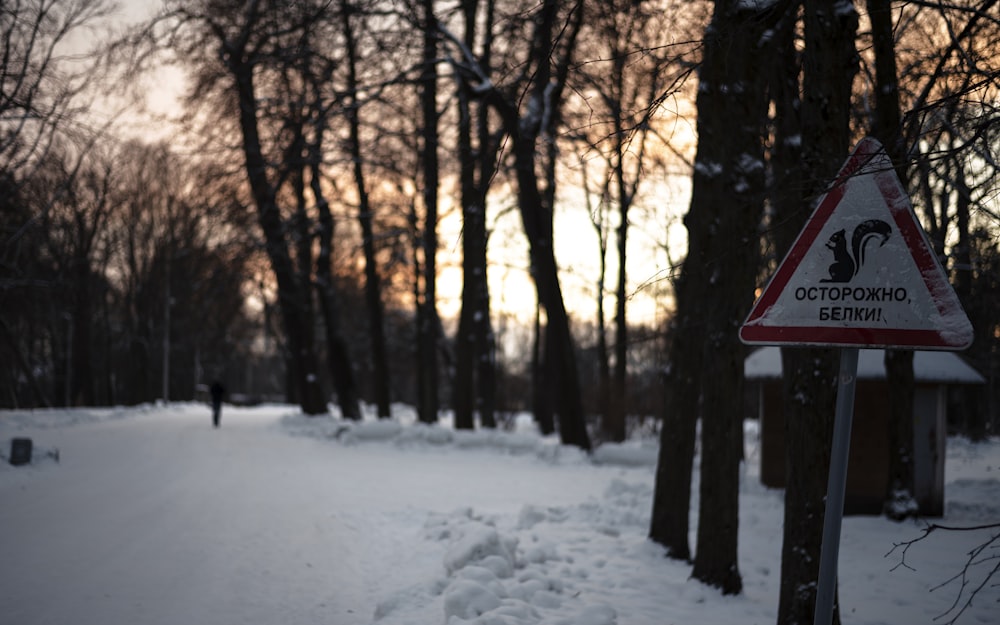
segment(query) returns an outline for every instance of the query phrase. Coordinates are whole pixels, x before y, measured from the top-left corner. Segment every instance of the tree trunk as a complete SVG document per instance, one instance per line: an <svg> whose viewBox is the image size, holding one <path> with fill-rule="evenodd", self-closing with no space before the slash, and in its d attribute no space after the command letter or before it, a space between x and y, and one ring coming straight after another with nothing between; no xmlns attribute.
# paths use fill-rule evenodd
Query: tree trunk
<svg viewBox="0 0 1000 625"><path fill-rule="evenodd" d="M481 278L478 282L477 299L480 317L474 327L477 337L478 352L477 367L477 388L479 395L478 403L482 425L489 427L496 427L497 396L496 336L492 324L487 258L488 234L486 219L487 195L498 166L498 154L501 148L500 135L491 130L489 108L484 102L477 107L478 113L477 125L478 173L476 192L482 212L477 214L475 238L480 243L475 244L477 272ZM496 0L489 0L486 4L486 12L481 24L485 34L480 61L481 67L490 68L492 63L492 46L496 7ZM474 26L469 27L466 32L467 47L471 50L475 40ZM471 17L467 14L470 24L478 23L473 12ZM475 5L478 0L466 0L467 4Z"/></svg>
<svg viewBox="0 0 1000 625"><path fill-rule="evenodd" d="M419 369L426 360L424 352L433 346L428 346L422 339L421 333L424 326L426 310L423 301L422 278L424 274L421 258L422 247L420 241L419 218L416 199L411 198L408 215L412 246L412 256L411 260L413 269L412 292L415 304L415 365L418 369L416 376L416 404L419 420L421 407L427 405L427 396L426 377Z"/></svg>
<svg viewBox="0 0 1000 625"><path fill-rule="evenodd" d="M327 356L335 393L343 419L361 420L360 400L350 355L341 332L339 304L333 279L331 262L335 225L328 202L323 192L321 182L319 149L322 132L311 147L310 165L311 173L310 181L312 193L316 200L319 218L319 250L316 263L316 288L326 330Z"/></svg>
<svg viewBox="0 0 1000 625"><path fill-rule="evenodd" d="M832 350L804 349L783 349L782 356L785 381L786 482L784 527L778 623L809 623L814 619L827 481L831 449L836 396L837 360ZM802 100L804 188L803 208L811 207L824 190L825 184L838 170L848 151L851 86L858 64L854 41L858 20L857 12L836 0L818 0L805 3L805 41ZM799 231L811 211L800 209L794 215L777 216L777 221L788 220ZM839 623L839 612L835 606L833 624ZM782 245L779 251L783 256L789 248Z"/></svg>
<svg viewBox="0 0 1000 625"><path fill-rule="evenodd" d="M706 34L697 100L699 140L693 182L691 208L685 220L689 233L689 254L684 269L692 262L698 265L697 278L703 296L700 313L704 318L704 331L695 349L705 350L700 371L702 434L699 522L693 577L721 589L724 594L738 594L742 588L737 553L739 473L743 442L743 369L744 349L738 338L738 324L745 318L752 303L759 251L758 232L763 212L764 167L762 134L767 111L766 84L761 73L763 54L760 41L769 23L770 10L752 9L732 0L719 0Z"/></svg>
<svg viewBox="0 0 1000 625"><path fill-rule="evenodd" d="M373 210L369 200L360 143L360 113L357 98L357 51L354 32L350 22L350 11L343 11L342 26L347 57L347 79L346 90L351 96L347 109L349 129L349 151L353 165L353 176L358 195L358 218L362 233L363 252L365 260L365 295L369 318L369 330L376 406L379 418L391 417L389 373L386 351L383 304L381 298L381 280L378 272L373 229Z"/></svg>
<svg viewBox="0 0 1000 625"><path fill-rule="evenodd" d="M10 354L12 354L23 377L27 382L36 399L36 403L29 405L50 408L52 405L35 376L36 371L30 365L27 358L23 354L17 341L12 334L4 318L0 315L0 334L3 338L10 348Z"/></svg>
<svg viewBox="0 0 1000 625"><path fill-rule="evenodd" d="M745 317L752 302L758 249L757 233L763 206L763 154L762 131L766 113L764 83L759 75L761 35L776 11L751 9L731 0L719 0L705 34L697 103L699 136L690 209L683 222L688 230L688 254L676 287L677 309L670 362L668 400L662 432L651 536L666 545L670 556L688 558L687 536L691 476L697 418L702 418L702 449L698 543L692 577L721 589L724 594L737 594L742 588L737 555L739 466L742 456L742 429L743 347L739 342L736 324Z"/></svg>
<svg viewBox="0 0 1000 625"><path fill-rule="evenodd" d="M462 81L458 90L459 112L459 128L458 147L463 218L463 288L459 330L456 339L456 354L454 404L456 426L473 428L473 411L478 410L483 427L495 427L495 391L496 385L495 344L490 315L487 257L486 200L488 186L494 172L497 144L490 138L488 112L484 104L474 108L471 87ZM477 0L465 0L462 5L465 25L464 44L468 50L473 50L477 20ZM489 41L480 64L486 68L489 64ZM492 11L488 9L484 28L488 31L492 20ZM477 138L477 148L473 149L472 134L475 125ZM478 111L477 119L473 120L473 109Z"/></svg>
<svg viewBox="0 0 1000 625"><path fill-rule="evenodd" d="M598 410L602 417L602 431L606 440L613 440L614 435L612 423L614 419L611 413L611 388L612 380L606 327L607 323L604 305L605 283L606 279L607 249L606 237L602 217L594 220L600 244L599 273L597 285L596 311L597 341L598 378L597 393L597 402ZM603 213L604 207L602 202L598 209Z"/></svg>
<svg viewBox="0 0 1000 625"><path fill-rule="evenodd" d="M626 259L630 209L632 202L632 194L625 179L624 160L628 150L625 141L627 136L622 117L622 102L617 102L612 108L614 113L615 153L614 172L619 208L619 222L616 235L618 270L617 275L615 321L615 364L611 387L612 391L604 431L611 441L622 442L626 439L627 394L626 383L627 377L628 331L626 312L627 264ZM627 59L623 54L615 57L612 79L616 84L613 92L624 94L624 66Z"/></svg>
<svg viewBox="0 0 1000 625"><path fill-rule="evenodd" d="M439 171L438 154L437 74L436 67L438 28L434 10L434 0L422 0L423 22L423 74L421 78L421 103L423 126L422 132L423 142L422 159L423 181L423 194L425 213L423 237L424 277L423 309L418 330L420 345L420 362L418 366L418 384L422 386L421 401L418 407L418 417L421 422L430 423L437 421L439 408L437 350L439 322L436 306L436 270Z"/></svg>
<svg viewBox="0 0 1000 625"><path fill-rule="evenodd" d="M555 193L554 134L560 122L560 105L574 46L582 21L582 6L574 5L565 24L556 24L561 4L556 0L545 0L539 5L532 41L531 57L536 65L526 88L526 113L520 114L521 96L511 102L494 89L486 95L501 117L509 134L517 185L518 205L529 246L530 264L539 302L546 314L546 364L554 379L554 407L559 419L559 432L563 443L589 450L591 446L584 416L574 342L561 290L553 245L553 207ZM548 160L540 164L546 173L544 190L539 175L538 146L544 146L542 156Z"/></svg>
<svg viewBox="0 0 1000 625"><path fill-rule="evenodd" d="M555 432L555 426L552 403L553 391L553 381L549 361L548 332L541 322L542 310L541 304L536 304L532 358L532 407L534 418L539 428L540 433L547 436Z"/></svg>
<svg viewBox="0 0 1000 625"><path fill-rule="evenodd" d="M552 207L544 204L539 190L535 167L535 142L522 137L514 140L514 152L517 172L519 206L525 231L529 242L531 266L539 301L546 312L546 343L550 348L546 355L547 365L556 378L555 393L555 411L559 418L559 430L562 443L590 450L590 441L585 424L574 344L558 278L558 269L553 250Z"/></svg>
<svg viewBox="0 0 1000 625"><path fill-rule="evenodd" d="M248 178L257 209L259 223L265 235L265 247L278 284L278 298L290 356L296 361L293 370L295 388L302 411L310 416L327 412L319 383L317 361L312 342L307 340L304 333L311 324L309 287L298 283L294 266L284 239L284 228L276 198L276 191L267 179L267 166L262 151L256 119L257 105L253 81L253 67L241 61L242 51L230 50L228 57L230 68L236 82L244 153Z"/></svg>
<svg viewBox="0 0 1000 625"><path fill-rule="evenodd" d="M461 54L466 63L461 73L478 80L476 90L498 115L509 138L517 187L518 205L529 246L531 268L539 303L546 315L546 361L555 381L553 386L562 442L590 450L590 441L584 418L574 344L558 278L558 269L554 255L552 225L555 191L555 134L561 123L561 105L576 41L583 20L582 5L576 4L566 7L556 0L542 0L532 14L534 24L523 77L515 88L500 90L490 79L488 58L482 66L472 58L467 45ZM492 5L487 3L489 14L484 21L488 25L492 23ZM487 31L485 49L489 49L491 41ZM470 5L462 6L469 13ZM543 423L542 415L535 415Z"/></svg>
<svg viewBox="0 0 1000 625"><path fill-rule="evenodd" d="M314 267L312 222L308 215L308 209L305 191L305 170L306 164L303 157L304 141L300 119L293 119L288 122L295 130L295 138L291 143L286 158L285 166L289 168L289 178L295 200L295 212L293 217L285 223L296 248L295 259L297 266L296 282L299 288L300 314L300 340L313 351L316 344L316 325L312 275ZM316 360L310 370L317 386L322 388L319 382L319 363L317 355Z"/></svg>
<svg viewBox="0 0 1000 625"><path fill-rule="evenodd" d="M650 532L650 538L666 547L668 556L679 560L690 560L689 532L690 516L690 501L696 440L696 431L701 395L700 375L703 353L698 339L705 331L697 315L693 314L696 306L687 302L697 301L695 268L688 270L686 261L675 287L677 310L673 323L666 387L666 396L660 434L660 446L656 474Z"/></svg>
<svg viewBox="0 0 1000 625"><path fill-rule="evenodd" d="M456 338L456 368L454 398L456 427L473 428L473 412L478 410L483 427L495 427L495 349L490 314L486 256L487 239L485 219L485 196L474 189L468 189L469 195L463 190L463 277L462 304L458 334Z"/></svg>
<svg viewBox="0 0 1000 625"><path fill-rule="evenodd" d="M883 509L884 515L893 520L900 521L918 514L919 510L915 495L914 438L914 389L913 350L888 350L883 354L889 392L888 396L890 408L888 419L888 450L889 476Z"/></svg>
<svg viewBox="0 0 1000 625"><path fill-rule="evenodd" d="M489 329L489 313L488 293L484 297L485 287L485 262L479 259L480 254L485 257L485 229L482 223L483 207L472 205L464 207L463 248L463 278L462 305L458 332L456 337L455 384L453 401L456 427L470 429L474 427L474 413L478 411L483 427L495 427L493 380L495 379L492 333Z"/></svg>
<svg viewBox="0 0 1000 625"><path fill-rule="evenodd" d="M819 573L828 471L830 461L838 366L837 354L830 350L793 348L781 350L785 400L784 405L786 477L778 625L813 622ZM834 625L840 622L835 606Z"/></svg>
<svg viewBox="0 0 1000 625"><path fill-rule="evenodd" d="M968 185L964 162L956 157L955 168L956 211L955 217L958 234L958 242L952 249L953 261L953 282L956 294L967 311L973 306L972 297L973 267L970 225L971 190ZM986 441L989 433L986 407L979 404L982 393L981 389L971 386L967 386L958 391L959 412L964 424L964 433L974 442ZM976 346L967 355L971 360L975 353L983 348Z"/></svg>
<svg viewBox="0 0 1000 625"><path fill-rule="evenodd" d="M459 157L463 220L462 248L463 254L463 285L461 297L461 307L458 330L455 339L455 370L452 403L455 427L459 429L474 429L475 373L476 343L474 331L476 308L474 291L476 282L475 259L477 253L473 233L476 229L477 211L483 211L484 207L478 206L474 199L474 167L472 163L471 128L471 105L469 95L464 85L459 85L458 91L459 121L458 153ZM466 29L472 28L467 17Z"/></svg>
<svg viewBox="0 0 1000 625"><path fill-rule="evenodd" d="M94 397L93 362L91 328L93 321L90 288L90 268L89 259L85 256L76 264L74 282L74 306L72 316L69 322L72 326L72 361L68 373L71 377L69 403L67 407L74 405L91 406L95 404Z"/></svg>
<svg viewBox="0 0 1000 625"><path fill-rule="evenodd" d="M375 391L375 402L379 418L387 418L391 417L388 364L386 353L386 342L384 328L384 315L381 297L381 282L377 267L372 220L372 210L365 186L365 182L360 161L360 150L355 149L355 179L360 198L358 217L362 229L363 249L365 260L365 297L368 310L371 357L373 365L373 380ZM357 146L358 130L356 120L352 125L352 143Z"/></svg>
<svg viewBox="0 0 1000 625"><path fill-rule="evenodd" d="M889 478L883 512L891 519L901 520L918 513L914 490L914 448L913 407L915 387L912 350L886 350L884 357L890 404L888 438ZM876 83L874 88L876 105L871 134L882 142L896 169L901 181L907 180L905 168L905 147L903 143L899 99L899 93L891 5L889 0L867 0L867 7L871 23L873 46L875 54Z"/></svg>
<svg viewBox="0 0 1000 625"><path fill-rule="evenodd" d="M621 442L626 438L627 395L626 382L627 378L628 332L626 315L627 287L626 252L631 196L626 187L622 161L625 149L621 142L625 134L619 117L615 121L618 126L616 135L618 158L615 174L618 183L619 221L617 232L617 257L618 263L615 318L615 342L614 346L615 362L611 387L612 392L605 424L605 433L610 441Z"/></svg>

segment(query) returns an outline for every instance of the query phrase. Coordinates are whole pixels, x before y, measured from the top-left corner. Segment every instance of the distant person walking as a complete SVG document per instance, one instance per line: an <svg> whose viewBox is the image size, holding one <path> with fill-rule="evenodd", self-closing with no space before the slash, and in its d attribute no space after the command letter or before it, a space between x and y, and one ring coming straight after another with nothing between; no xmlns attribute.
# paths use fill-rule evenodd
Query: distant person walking
<svg viewBox="0 0 1000 625"><path fill-rule="evenodd" d="M220 424L222 403L223 396L225 395L225 387L218 381L216 381L211 384L210 391L212 404L213 418L213 424L215 428L218 428Z"/></svg>

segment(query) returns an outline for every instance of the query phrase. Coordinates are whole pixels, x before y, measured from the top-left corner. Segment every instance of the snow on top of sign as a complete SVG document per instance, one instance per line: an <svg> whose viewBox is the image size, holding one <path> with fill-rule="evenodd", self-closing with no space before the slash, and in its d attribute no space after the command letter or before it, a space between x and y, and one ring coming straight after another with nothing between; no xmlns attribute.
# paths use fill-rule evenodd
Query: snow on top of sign
<svg viewBox="0 0 1000 625"><path fill-rule="evenodd" d="M916 350L914 354L914 373L916 382L928 382L974 384L983 384L985 380L979 373L953 352ZM782 373L781 348L770 346L758 349L745 359L744 370L747 379L768 379L780 377ZM884 350L876 349L859 349L858 379L885 379L884 358Z"/></svg>

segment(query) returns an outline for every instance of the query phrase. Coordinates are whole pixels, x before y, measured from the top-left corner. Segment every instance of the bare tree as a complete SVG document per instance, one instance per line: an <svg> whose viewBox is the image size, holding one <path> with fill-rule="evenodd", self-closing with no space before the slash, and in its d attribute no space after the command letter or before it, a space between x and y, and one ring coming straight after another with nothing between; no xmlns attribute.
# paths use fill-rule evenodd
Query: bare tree
<svg viewBox="0 0 1000 625"><path fill-rule="evenodd" d="M662 149L652 117L658 104L675 93L691 71L691 65L681 56L688 51L685 46L671 45L665 39L668 32L675 33L680 16L672 11L675 7L649 2L614 1L587 5L586 34L581 52L587 59L572 76L575 92L585 95L568 114L580 148L587 152L579 158L587 196L593 183L598 204L590 213L600 241L600 270L597 289L598 311L598 338L601 375L599 380L603 438L620 442L626 437L628 337L627 304L629 297L627 282L627 250L632 208L637 203L642 182L650 176L656 152ZM612 376L606 339L603 305L606 275L609 211L616 209L615 243L617 267L614 320L614 367ZM591 184L588 168L598 169ZM598 168L590 164L591 158L600 163ZM684 7L685 14L691 12L690 5Z"/></svg>
<svg viewBox="0 0 1000 625"><path fill-rule="evenodd" d="M353 366L341 327L341 304L337 295L332 263L336 224L323 183L322 165L323 161L322 150L328 123L329 107L324 106L320 93L332 70L331 64L327 63L317 74L312 76L315 93L314 136L307 147L310 188L315 199L318 215L317 226L319 247L316 260L316 286L326 331L327 355L339 407L344 418L357 420L361 418L360 400Z"/></svg>
<svg viewBox="0 0 1000 625"><path fill-rule="evenodd" d="M884 511L889 518L900 520L916 514L919 510L914 495L914 452L913 411L915 386L912 350L886 350L884 357L889 393L890 410L888 439L889 475ZM875 63L875 108L871 134L880 140L896 167L901 180L907 180L904 164L905 150L903 143L891 5L887 0L867 0L868 13L871 24Z"/></svg>
<svg viewBox="0 0 1000 625"><path fill-rule="evenodd" d="M17 321L9 315L22 307L8 298L16 294L23 302L25 285L53 286L24 272L33 263L23 264L25 245L39 226L39 220L47 218L51 205L44 203L26 211L24 187L35 178L39 168L61 163L65 176L48 181L56 186L45 189L49 201L64 199L83 162L83 157L93 145L93 133L80 125L90 103L86 90L96 65L92 52L73 40L81 32L96 25L113 11L113 6L105 1L89 2L74 0L27 0L4 7L0 12L0 70L3 86L0 90L0 187L5 198L3 228L0 232L0 312L0 343L19 369L32 388L37 401L47 405L51 400L37 379L23 337L18 338ZM75 240L86 248L92 244L94 228L89 224L81 224ZM82 371L76 382L79 386L65 394L89 398L91 386ZM82 314L92 305L86 294L80 291L75 305ZM88 344L87 328L80 327L73 339L81 345ZM90 323L86 318L71 315L70 325ZM74 356L77 361L88 356L85 351ZM81 271L85 271L79 263L73 263Z"/></svg>
<svg viewBox="0 0 1000 625"><path fill-rule="evenodd" d="M30 258L13 247L5 257L18 267L17 281L5 285L3 293L15 296L4 302L3 319L17 361L39 373L29 378L30 391L12 379L10 400L17 406L41 402L95 405L148 402L160 397L193 400L201 362L213 360L215 354L236 353L235 345L247 336L242 293L245 241L233 234L241 232L240 210L224 192L225 173L185 165L164 146L108 141L82 154L74 147L53 147L34 167L22 186L23 196L12 196L18 206L13 215L21 216L21 206L36 216L20 239L32 245Z"/></svg>
<svg viewBox="0 0 1000 625"><path fill-rule="evenodd" d="M456 339L455 377L453 391L453 404L456 427L473 428L474 422L473 413L477 408L483 427L495 427L496 375L496 348L491 319L487 259L488 236L486 218L488 191L497 169L497 157L500 146L499 132L491 126L489 109L483 101L476 97L475 86L461 70L461 63L456 62L458 103L458 153L463 221L462 247L463 257L462 305ZM463 33L460 46L464 54L472 56L477 46L477 37L482 39L481 53L475 57L476 64L488 72L491 65L495 4L494 0L489 0L480 8L480 0L466 0L462 3Z"/></svg>
<svg viewBox="0 0 1000 625"><path fill-rule="evenodd" d="M389 371L386 353L384 313L381 290L381 280L376 255L373 207L370 198L361 143L361 128L360 109L363 102L360 96L361 85L358 78L359 50L353 20L359 9L349 0L341 0L339 9L346 56L346 74L344 107L348 126L347 150L352 164L352 174L357 196L357 213L362 235L362 245L365 262L365 292L369 318L369 336L374 369L375 401L379 418L391 417Z"/></svg>
<svg viewBox="0 0 1000 625"><path fill-rule="evenodd" d="M752 301L758 250L755 234L763 214L763 127L766 115L766 82L760 68L766 47L759 46L762 35L786 9L781 3L759 7L728 0L716 2L712 19L705 31L697 101L699 137L690 210L684 220L688 231L688 251L677 286L677 310L670 362L670 397L662 432L650 537L666 545L672 557L688 558L686 531L687 505L677 505L688 501L696 421L702 419L702 453L699 528L693 577L733 595L743 588L737 560L739 465L742 459L742 399L744 350L737 337L735 323L746 316Z"/></svg>
<svg viewBox="0 0 1000 625"><path fill-rule="evenodd" d="M419 87L420 91L422 126L422 151L421 166L423 177L424 226L423 231L424 283L423 300L417 302L418 334L418 417L423 422L436 422L438 418L439 400L439 384L437 351L440 323L437 312L436 294L438 241L437 237L439 174L439 158L438 153L439 133L437 52L439 33L433 0L421 0L420 10L422 20L423 54Z"/></svg>
<svg viewBox="0 0 1000 625"><path fill-rule="evenodd" d="M94 344L95 320L104 283L100 271L104 232L111 212L110 191L110 159L90 153L84 156L57 142L32 168L31 175L22 182L23 201L34 214L29 224L22 224L23 229L37 231L34 236L36 260L29 262L22 258L11 271L2 293L14 296L9 300L4 296L5 327L12 329L22 327L26 320L19 318L25 309L16 299L36 300L43 305L48 327L39 327L33 337L13 333L8 337L14 353L31 353L31 342L40 340L49 343L51 366L54 373L51 390L43 395L54 397L60 405L93 405L97 397Z"/></svg>
<svg viewBox="0 0 1000 625"><path fill-rule="evenodd" d="M607 258L611 226L610 221L612 208L607 188L610 183L597 185L597 189L593 188L588 171L588 157L581 153L580 160L581 185L587 209L597 237L599 266L596 284L596 331L597 385L596 394L597 410L603 417L602 425L610 425L611 379L610 355L606 328L607 320L604 301L607 288Z"/></svg>
<svg viewBox="0 0 1000 625"><path fill-rule="evenodd" d="M202 376L221 376L233 369L231 359L239 360L239 343L246 340L251 328L245 322L243 285L253 248L244 233L252 223L252 213L240 200L239 179L215 166L190 163L171 151L167 145L131 142L118 147L110 161L111 212L101 236L107 249L100 261L109 282L107 339L113 346L105 375L112 378L108 400L134 404L163 397L165 385L170 399L193 400L196 384L207 382Z"/></svg>
<svg viewBox="0 0 1000 625"><path fill-rule="evenodd" d="M371 180L373 167L361 109L374 102L389 81L372 60L385 52L370 34L370 24L391 15L360 2L278 2L262 1L227 6L178 1L154 25L178 56L197 68L194 90L203 106L214 93L214 113L221 112L229 119L210 114L211 123L224 127L236 120L250 190L278 287L278 301L285 326L292 394L309 414L323 412L325 403L316 366L314 285L326 323L327 350L336 391L344 416L359 416L351 360L342 339L332 264L345 257L333 251L335 220L328 193L332 187L338 205L353 211L360 236L369 327L360 335L370 340L365 359L374 365L370 378L379 415L390 416L390 372L388 364L377 227ZM340 140L343 168L331 168L332 138ZM218 47L222 64L203 52ZM228 139L219 132L211 136L224 145ZM342 274L354 268L341 267Z"/></svg>
<svg viewBox="0 0 1000 625"><path fill-rule="evenodd" d="M902 60L901 98L906 112L902 120L910 184L925 228L942 265L950 271L956 292L966 309L977 308L969 295L975 265L970 253L971 232L977 227L994 227L1000 220L990 201L996 196L995 178L1000 165L995 153L996 108L993 95L998 85L997 42L1000 30L996 16L998 2L990 0L909 7L899 15L897 54ZM989 406L984 393L971 389L963 394L954 414L970 436L977 438L986 436ZM997 360L991 356L989 334L978 331L988 320L973 320L978 337L965 355L986 375Z"/></svg>
<svg viewBox="0 0 1000 625"><path fill-rule="evenodd" d="M521 23L529 34L527 50L519 68L491 68L489 73L468 54L457 55L475 90L499 116L508 135L522 223L528 240L532 272L540 306L544 308L546 323L546 362L553 377L551 387L557 395L556 408L559 415L562 442L589 449L591 445L583 411L575 345L559 279L553 243L553 216L556 188L556 134L562 122L563 96L583 18L582 3L578 2L566 7L554 0L545 0L535 8L523 13L529 20ZM516 72L512 79L502 84L494 80L494 75L504 75L502 69Z"/></svg>
<svg viewBox="0 0 1000 625"><path fill-rule="evenodd" d="M282 192L292 173L286 151L301 145L294 143L295 133L284 137L278 132L268 135L265 101L258 91L275 86L265 81L275 79L274 71L287 68L303 30L318 22L317 11L327 10L308 3L289 4L257 0L224 6L217 3L179 2L169 4L169 17L176 26L168 32L174 37L167 42L184 58L190 59L203 69L197 87L204 91L220 84L227 86L226 94L239 129L247 179L265 242L265 249L277 279L279 303L290 356L292 389L306 415L326 413L326 405L321 388L314 337L314 308L312 302L312 284L305 279L305 268L313 265L301 256L312 251L301 238L305 224L300 221L298 229L290 229L282 215ZM276 94L276 101L294 105L297 94ZM214 49L221 66L203 54ZM272 157L278 157L278 167L272 166Z"/></svg>
<svg viewBox="0 0 1000 625"><path fill-rule="evenodd" d="M1000 540L1000 523L996 523L973 526L950 526L934 523L925 526L920 536L910 540L895 543L886 556L899 552L899 561L892 570L902 567L913 570L906 560L909 549L928 538L935 531L954 532L978 532L987 531L991 534L974 548L967 552L965 561L957 573L931 589L931 592L957 584L954 601L949 609L935 618L946 625L954 625L971 605L980 592L996 577L1000 574L1000 556L995 552Z"/></svg>
<svg viewBox="0 0 1000 625"><path fill-rule="evenodd" d="M75 134L83 114L88 111L87 87L96 65L92 50L81 49L73 40L81 31L95 26L114 11L113 5L103 0L25 0L5 7L0 13L0 65L3 71L3 88L0 92L0 175L12 180L29 178L32 167L56 144L59 137Z"/></svg>

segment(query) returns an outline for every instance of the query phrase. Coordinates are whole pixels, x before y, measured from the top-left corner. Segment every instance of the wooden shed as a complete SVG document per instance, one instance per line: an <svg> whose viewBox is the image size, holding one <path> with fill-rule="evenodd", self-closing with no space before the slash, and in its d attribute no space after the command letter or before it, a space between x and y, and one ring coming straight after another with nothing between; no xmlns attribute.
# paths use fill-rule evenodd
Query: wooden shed
<svg viewBox="0 0 1000 625"><path fill-rule="evenodd" d="M941 516L944 511L944 474L947 431L947 389L954 385L984 384L982 376L954 353L939 351L916 351L914 357L915 392L914 410L915 495L922 516ZM863 349L859 351L858 373L845 500L845 514L880 514L888 485L888 395L883 350ZM783 488L785 481L784 429L780 348L764 347L751 354L744 363L748 388L756 395L760 425L760 480L768 487Z"/></svg>

